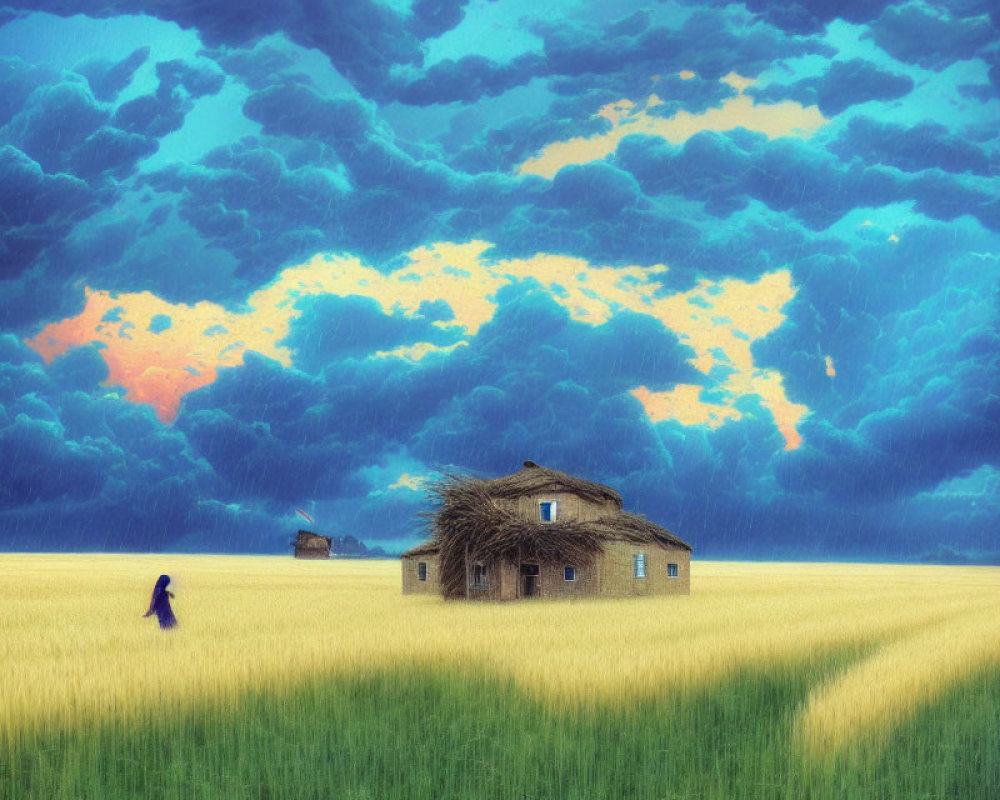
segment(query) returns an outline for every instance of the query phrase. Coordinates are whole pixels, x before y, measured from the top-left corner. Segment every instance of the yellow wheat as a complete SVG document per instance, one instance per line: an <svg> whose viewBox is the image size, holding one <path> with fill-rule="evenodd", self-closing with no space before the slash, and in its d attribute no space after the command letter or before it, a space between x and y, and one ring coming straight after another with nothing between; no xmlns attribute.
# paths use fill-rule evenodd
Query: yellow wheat
<svg viewBox="0 0 1000 800"><path fill-rule="evenodd" d="M793 665L842 649L877 653L855 669L897 689L879 695L892 710L877 717L892 720L933 697L934 687L963 678L974 665L997 665L997 648L971 646L986 608L1000 597L1000 570L985 568L909 567L838 564L693 563L691 596L490 604L446 603L437 597L401 596L399 562L303 561L279 557L17 555L0 557L0 738L50 723L76 727L107 716L126 721L151 710L205 703L234 704L249 690L279 690L310 677L368 674L389 668L455 670L510 679L544 703L601 703L682 692L716 682L741 670ZM875 719L844 717L843 704L858 705L858 694L835 683L819 689L802 716L803 736L821 749L862 734ZM179 629L161 632L153 619L142 619L154 581L162 571L172 575ZM986 633L998 642L995 623Z"/></svg>
<svg viewBox="0 0 1000 800"><path fill-rule="evenodd" d="M797 723L800 742L812 758L835 755L851 745L876 743L884 739L894 726L954 686L986 670L1000 668L1000 615L996 593L971 603L964 612L887 643L872 655L812 692Z"/></svg>

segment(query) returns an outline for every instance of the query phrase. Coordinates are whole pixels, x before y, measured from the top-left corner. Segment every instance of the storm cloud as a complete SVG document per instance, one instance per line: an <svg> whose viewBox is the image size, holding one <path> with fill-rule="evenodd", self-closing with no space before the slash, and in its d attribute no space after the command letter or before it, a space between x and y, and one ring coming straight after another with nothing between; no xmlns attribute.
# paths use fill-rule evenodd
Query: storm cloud
<svg viewBox="0 0 1000 800"><path fill-rule="evenodd" d="M426 482L444 474L499 475L528 459L608 484L635 510L677 532L703 557L884 559L988 564L1000 560L996 490L1000 466L1000 144L996 98L1000 18L991 4L815 1L632 5L618 17L606 9L449 2L288 2L259 13L234 4L22 2L0 11L0 440L0 549L286 552L298 508L308 508L322 532L400 551L421 538Z"/></svg>

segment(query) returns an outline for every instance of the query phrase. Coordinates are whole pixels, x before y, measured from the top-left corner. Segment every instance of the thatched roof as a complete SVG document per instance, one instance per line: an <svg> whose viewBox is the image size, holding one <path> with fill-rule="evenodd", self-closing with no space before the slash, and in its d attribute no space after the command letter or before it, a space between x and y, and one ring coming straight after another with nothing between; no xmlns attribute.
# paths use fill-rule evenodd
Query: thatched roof
<svg viewBox="0 0 1000 800"><path fill-rule="evenodd" d="M432 540L416 546L402 553L400 558L428 555L436 555L439 551L439 547L435 541Z"/></svg>
<svg viewBox="0 0 1000 800"><path fill-rule="evenodd" d="M298 530L297 535L296 546L301 547L324 547L329 548L331 544L331 537L324 536L305 530Z"/></svg>
<svg viewBox="0 0 1000 800"><path fill-rule="evenodd" d="M689 550L690 546L664 529L638 515L617 511L593 521L560 521L546 522L526 520L497 503L496 482L470 478L452 478L430 488L441 505L432 519L433 538L420 548L437 548L442 591L446 598L465 597L468 563L475 561L489 564L504 560L523 561L527 559L544 563L558 563L588 566L601 550L603 543L618 540L682 547ZM605 488L552 470L544 470L543 475L552 473L592 487ZM539 467L527 467L520 472L543 470Z"/></svg>
<svg viewBox="0 0 1000 800"><path fill-rule="evenodd" d="M641 543L655 543L682 548L691 551L692 546L667 530L641 515L622 511L585 524L593 528L607 541L617 540Z"/></svg>
<svg viewBox="0 0 1000 800"><path fill-rule="evenodd" d="M622 499L619 493L613 489L604 485L582 479L564 472L539 466L531 461L525 461L523 467L515 473L483 482L491 496L508 499L548 491L564 491L573 493L583 498L598 503L611 502L621 509Z"/></svg>

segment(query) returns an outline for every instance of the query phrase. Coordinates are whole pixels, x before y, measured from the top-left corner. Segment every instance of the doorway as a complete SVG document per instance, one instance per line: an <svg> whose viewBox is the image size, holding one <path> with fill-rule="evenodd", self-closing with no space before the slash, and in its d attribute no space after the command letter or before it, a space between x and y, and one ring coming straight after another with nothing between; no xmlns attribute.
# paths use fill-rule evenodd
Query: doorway
<svg viewBox="0 0 1000 800"><path fill-rule="evenodd" d="M521 597L530 597L537 596L539 592L539 565L535 564L520 564Z"/></svg>

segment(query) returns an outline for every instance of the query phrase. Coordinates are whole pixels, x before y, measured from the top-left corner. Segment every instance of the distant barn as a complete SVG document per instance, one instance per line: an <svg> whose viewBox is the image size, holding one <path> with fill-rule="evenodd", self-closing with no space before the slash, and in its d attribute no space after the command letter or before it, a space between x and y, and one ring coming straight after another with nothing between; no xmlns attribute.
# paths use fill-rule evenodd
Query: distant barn
<svg viewBox="0 0 1000 800"><path fill-rule="evenodd" d="M460 478L448 480L431 489L439 505L432 518L432 538L402 555L403 593L439 593L450 599L510 600L529 597L618 596L690 593L690 545L660 526L639 515L623 511L621 495L609 487L526 461L519 472L491 480Z"/></svg>
<svg viewBox="0 0 1000 800"><path fill-rule="evenodd" d="M330 558L331 538L323 536L304 530L299 530L294 545L294 557L306 559L326 559Z"/></svg>

